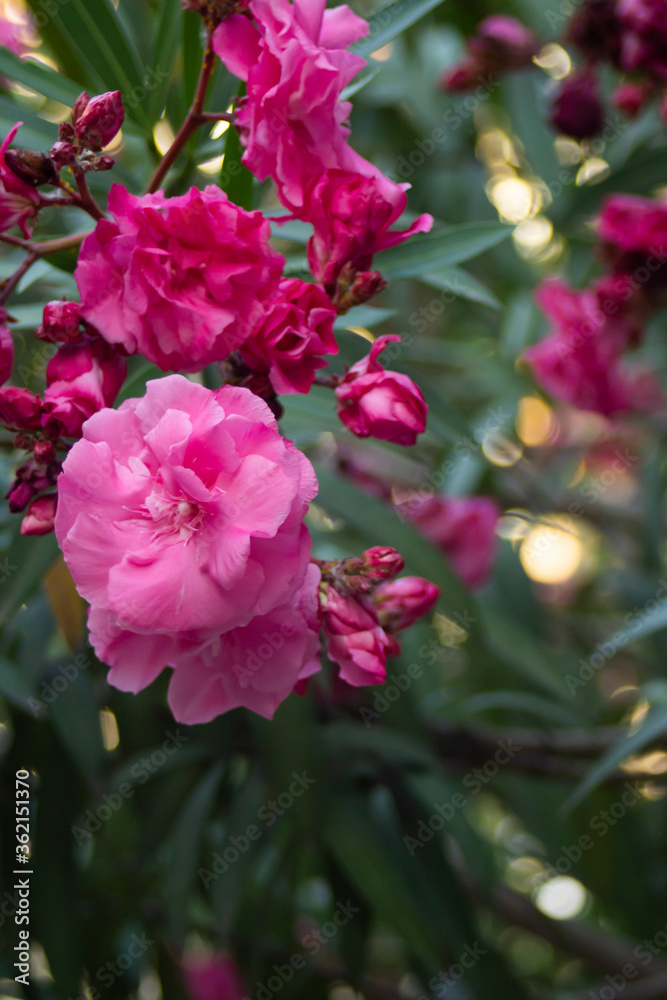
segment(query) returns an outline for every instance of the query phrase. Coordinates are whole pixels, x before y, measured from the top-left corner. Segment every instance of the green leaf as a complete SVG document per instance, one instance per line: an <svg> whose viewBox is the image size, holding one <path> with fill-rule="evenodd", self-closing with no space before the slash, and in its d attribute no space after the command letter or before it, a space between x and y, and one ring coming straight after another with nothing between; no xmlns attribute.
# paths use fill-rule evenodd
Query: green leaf
<svg viewBox="0 0 667 1000"><path fill-rule="evenodd" d="M62 742L69 752L72 760L83 776L91 780L95 779L100 770L105 754L101 731L98 705L88 676L80 671L74 680L69 682L66 688L58 694L49 706L49 712Z"/></svg>
<svg viewBox="0 0 667 1000"><path fill-rule="evenodd" d="M72 106L81 92L81 87L46 65L27 59L21 59L6 48L0 47L0 72L8 78L34 90L38 93L67 106ZM51 126L55 137L56 126Z"/></svg>
<svg viewBox="0 0 667 1000"><path fill-rule="evenodd" d="M424 274L421 279L424 283L453 293L460 297L483 304L495 309L501 309L502 305L495 295L478 279L468 272L461 268L453 266Z"/></svg>
<svg viewBox="0 0 667 1000"><path fill-rule="evenodd" d="M350 48L354 53L365 57L385 45L420 19L426 14L437 7L444 0L397 0L372 16L369 20L369 34Z"/></svg>
<svg viewBox="0 0 667 1000"><path fill-rule="evenodd" d="M34 689L30 678L15 665L5 658L0 656L0 695L24 710L28 710L28 700L34 696Z"/></svg>
<svg viewBox="0 0 667 1000"><path fill-rule="evenodd" d="M549 650L514 620L508 620L505 616L490 608L481 606L481 610L488 648L503 661L514 668L518 673L535 686L539 687L548 694L567 704L572 704L572 699L562 679L566 666Z"/></svg>
<svg viewBox="0 0 667 1000"><path fill-rule="evenodd" d="M243 147L242 147L238 130L232 126L225 132L225 148L224 159L220 177L220 185L232 202L248 210L252 208L254 178L248 169L242 164ZM241 84L237 97L242 97L245 93L245 84Z"/></svg>
<svg viewBox="0 0 667 1000"><path fill-rule="evenodd" d="M44 575L58 554L58 547L54 534L41 537L17 535L9 549L3 557L0 567L4 581L0 586L0 622L6 621L12 618L23 604L38 588Z"/></svg>
<svg viewBox="0 0 667 1000"><path fill-rule="evenodd" d="M563 806L563 812L568 813L581 802L625 761L631 756L638 753L655 739L667 733L667 703L652 706L638 730L618 740L593 766L582 781L568 798Z"/></svg>
<svg viewBox="0 0 667 1000"><path fill-rule="evenodd" d="M364 88L368 84L380 74L380 68L372 65L361 72L350 85L347 86L341 93L341 100L346 101Z"/></svg>
<svg viewBox="0 0 667 1000"><path fill-rule="evenodd" d="M447 268L475 257L508 238L512 231L512 227L498 223L475 223L435 230L427 234L414 236L410 241L377 254L373 264L387 278L419 277L438 268Z"/></svg>
<svg viewBox="0 0 667 1000"><path fill-rule="evenodd" d="M155 83L150 93L147 109L149 118L153 122L158 120L165 104L172 71L182 33L183 10L180 4L176 4L171 0L160 0L160 9L157 16L158 30L155 39L151 67Z"/></svg>

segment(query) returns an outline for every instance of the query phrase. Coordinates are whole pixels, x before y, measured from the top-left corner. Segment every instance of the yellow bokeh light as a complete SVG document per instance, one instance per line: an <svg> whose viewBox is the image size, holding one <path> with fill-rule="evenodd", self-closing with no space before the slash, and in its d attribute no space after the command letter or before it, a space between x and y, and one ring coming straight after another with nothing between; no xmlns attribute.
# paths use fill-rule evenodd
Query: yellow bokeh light
<svg viewBox="0 0 667 1000"><path fill-rule="evenodd" d="M527 258L533 258L541 255L553 236L553 224L544 216L538 215L531 219L527 219L517 225L513 233L513 239L521 255Z"/></svg>
<svg viewBox="0 0 667 1000"><path fill-rule="evenodd" d="M566 515L556 514L544 518L544 523L538 524L531 528L521 546L519 557L524 570L529 578L538 583L547 584L561 584L573 578L579 570L584 559L584 547L577 522Z"/></svg>
<svg viewBox="0 0 667 1000"><path fill-rule="evenodd" d="M500 179L492 178L487 187L489 197L503 219L511 223L519 223L537 213L541 207L542 201L540 193L526 181L517 177L501 177Z"/></svg>
<svg viewBox="0 0 667 1000"><path fill-rule="evenodd" d="M553 440L558 431L558 423L551 408L542 399L527 396L520 399L516 423L517 434L524 444L529 447L538 447Z"/></svg>
<svg viewBox="0 0 667 1000"><path fill-rule="evenodd" d="M373 343L375 339L372 333L366 328L359 326L351 326L347 328L349 331L370 342Z"/></svg>
<svg viewBox="0 0 667 1000"><path fill-rule="evenodd" d="M468 637L468 632L461 626L452 619L436 611L433 618L433 623L437 631L439 640L444 646L456 648L465 642Z"/></svg>
<svg viewBox="0 0 667 1000"><path fill-rule="evenodd" d="M539 910L547 916L557 920L571 919L577 916L584 910L587 900L587 893L585 887L577 880L568 876L556 876L541 886L537 891L535 897L535 904Z"/></svg>
<svg viewBox="0 0 667 1000"><path fill-rule="evenodd" d="M210 138L213 140L220 138L230 127L230 122L222 120L215 124L210 133Z"/></svg>
<svg viewBox="0 0 667 1000"><path fill-rule="evenodd" d="M620 768L630 774L641 773L648 773L654 775L659 775L667 773L667 753L660 751L655 751L644 755L633 757L627 760Z"/></svg>
<svg viewBox="0 0 667 1000"><path fill-rule="evenodd" d="M167 153L174 141L175 135L171 125L168 120L164 118L157 122L153 130L153 136L155 144L160 154L163 156Z"/></svg>
<svg viewBox="0 0 667 1000"><path fill-rule="evenodd" d="M585 160L577 173L575 181L577 186L581 186L592 183L598 183L607 177L610 171L610 166L604 159L597 157L591 157Z"/></svg>
<svg viewBox="0 0 667 1000"><path fill-rule="evenodd" d="M518 462L522 456L523 451L521 446L514 442L498 431L492 431L485 436L481 446L483 454L494 465L505 468L510 467Z"/></svg>
<svg viewBox="0 0 667 1000"><path fill-rule="evenodd" d="M198 165L198 170L207 175L213 175L217 174L221 171L224 160L224 154L222 154L204 162Z"/></svg>
<svg viewBox="0 0 667 1000"><path fill-rule="evenodd" d="M554 143L557 156L560 163L568 165L574 165L582 160L583 154L581 144L572 138L564 136L558 136Z"/></svg>
<svg viewBox="0 0 667 1000"><path fill-rule="evenodd" d="M553 79L558 80L562 79L570 73L572 66L571 60L566 50L561 46L556 43L547 43L533 60L536 64L546 71Z"/></svg>
<svg viewBox="0 0 667 1000"><path fill-rule="evenodd" d="M99 716L103 742L104 746L107 751L113 751L119 744L120 740L118 727L116 718L113 712L106 708L100 711Z"/></svg>
<svg viewBox="0 0 667 1000"><path fill-rule="evenodd" d="M517 155L511 140L508 135L498 128L491 128L481 134L477 142L476 151L477 157L487 162L489 166L494 167L510 163L518 165Z"/></svg>

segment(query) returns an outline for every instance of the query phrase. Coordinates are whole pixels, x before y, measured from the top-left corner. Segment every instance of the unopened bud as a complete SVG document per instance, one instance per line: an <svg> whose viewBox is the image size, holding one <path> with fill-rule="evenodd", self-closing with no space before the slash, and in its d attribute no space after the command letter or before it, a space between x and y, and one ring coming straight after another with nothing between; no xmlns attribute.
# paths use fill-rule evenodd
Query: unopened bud
<svg viewBox="0 0 667 1000"><path fill-rule="evenodd" d="M5 154L5 161L10 170L23 181L36 187L43 184L53 183L57 180L53 164L50 158L42 153L26 149L6 149Z"/></svg>
<svg viewBox="0 0 667 1000"><path fill-rule="evenodd" d="M51 150L51 160L54 166L55 170L59 172L63 167L71 165L76 158L76 150L71 142L59 141L54 144Z"/></svg>
<svg viewBox="0 0 667 1000"><path fill-rule="evenodd" d="M39 536L47 534L53 531L57 502L57 494L50 494L38 498L32 503L22 522L21 529L21 535L35 535Z"/></svg>
<svg viewBox="0 0 667 1000"><path fill-rule="evenodd" d="M335 303L340 314L344 313L353 307L364 303L386 288L387 282L378 271L359 272L352 282L344 291L337 293Z"/></svg>
<svg viewBox="0 0 667 1000"><path fill-rule="evenodd" d="M80 321L79 304L72 302L56 300L48 303L44 308L42 323L35 332L36 336L41 340L52 343L74 343L80 341L83 336L79 328Z"/></svg>
<svg viewBox="0 0 667 1000"><path fill-rule="evenodd" d="M76 142L76 131L73 125L69 122L62 122L59 127L59 140L63 142L70 143Z"/></svg>
<svg viewBox="0 0 667 1000"><path fill-rule="evenodd" d="M22 511L30 502L37 491L31 483L23 481L19 481L12 485L7 495L9 503L9 508L12 513L17 513Z"/></svg>
<svg viewBox="0 0 667 1000"><path fill-rule="evenodd" d="M115 164L114 158L107 156L99 156L92 158L89 162L89 168L94 171L104 171L112 169Z"/></svg>
<svg viewBox="0 0 667 1000"><path fill-rule="evenodd" d="M39 396L34 395L28 390L23 387L0 387L0 422L11 429L22 430L33 430L38 428L40 423L42 404Z"/></svg>
<svg viewBox="0 0 667 1000"><path fill-rule="evenodd" d="M73 106L71 117L72 123L76 124L87 108L90 102L90 98L87 92L83 91L79 96Z"/></svg>
<svg viewBox="0 0 667 1000"><path fill-rule="evenodd" d="M34 445L34 450L33 452L35 460L41 464L49 465L56 460L56 452L54 444L49 441L37 441Z"/></svg>
<svg viewBox="0 0 667 1000"><path fill-rule="evenodd" d="M396 549L386 546L376 546L364 552L362 557L365 575L372 580L381 581L393 579L404 567L404 559Z"/></svg>
<svg viewBox="0 0 667 1000"><path fill-rule="evenodd" d="M124 121L124 111L120 91L114 91L97 96L90 101L76 123L76 134L79 146L95 151L99 151L109 144L119 131Z"/></svg>
<svg viewBox="0 0 667 1000"><path fill-rule="evenodd" d="M418 577L407 577L381 584L374 592L373 603L379 622L386 631L395 632L403 630L431 611L439 596L439 588L429 581Z"/></svg>

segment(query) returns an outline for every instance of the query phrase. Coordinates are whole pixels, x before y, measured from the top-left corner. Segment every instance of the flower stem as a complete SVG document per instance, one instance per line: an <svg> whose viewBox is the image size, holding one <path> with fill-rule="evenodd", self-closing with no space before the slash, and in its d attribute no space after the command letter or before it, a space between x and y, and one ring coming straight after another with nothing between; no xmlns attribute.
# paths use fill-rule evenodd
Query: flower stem
<svg viewBox="0 0 667 1000"><path fill-rule="evenodd" d="M84 172L75 171L75 178L79 194L76 204L90 215L97 221L105 218L104 213L97 204L89 189Z"/></svg>
<svg viewBox="0 0 667 1000"><path fill-rule="evenodd" d="M206 48L195 95L190 109L181 127L169 149L163 157L156 170L147 189L147 193L154 193L160 186L167 173L190 137L199 126L208 120L203 113L203 106L215 63L215 57L211 45L211 31L207 35ZM222 117L215 120L228 120Z"/></svg>
<svg viewBox="0 0 667 1000"><path fill-rule="evenodd" d="M30 252L14 273L0 284L0 306L4 306L7 301L23 276L38 258L38 255L34 252Z"/></svg>

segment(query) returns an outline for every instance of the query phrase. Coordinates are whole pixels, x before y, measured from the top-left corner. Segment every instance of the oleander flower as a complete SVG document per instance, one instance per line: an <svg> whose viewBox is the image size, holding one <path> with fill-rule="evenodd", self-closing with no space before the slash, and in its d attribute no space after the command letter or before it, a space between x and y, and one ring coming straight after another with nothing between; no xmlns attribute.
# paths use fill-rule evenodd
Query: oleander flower
<svg viewBox="0 0 667 1000"><path fill-rule="evenodd" d="M641 253L667 253L667 202L628 194L617 194L607 198L603 204L599 219L598 232L599 238L623 251Z"/></svg>
<svg viewBox="0 0 667 1000"><path fill-rule="evenodd" d="M432 216L425 214L420 216L405 230L390 229L406 209L408 184L395 184L377 171L368 176L363 173L333 169L324 171L307 190L302 216L313 224L314 232L308 244L308 262L314 277L329 289L334 287L343 269L353 274L369 271L374 254L402 243L418 232L429 232L433 224Z"/></svg>
<svg viewBox="0 0 667 1000"><path fill-rule="evenodd" d="M267 373L276 394L306 393L310 390L316 371L328 363L321 359L323 354L336 354L339 349L332 329L337 315L332 302L321 287L295 279L283 279L275 299L267 306L267 312L259 327L244 344L241 352L243 360L254 371Z"/></svg>
<svg viewBox="0 0 667 1000"><path fill-rule="evenodd" d="M432 497L409 499L397 505L400 515L416 525L422 534L441 549L462 581L469 587L476 588L484 584L491 573L496 556L497 542L495 531L500 514L498 507L492 499L484 497L460 497L437 495Z"/></svg>
<svg viewBox="0 0 667 1000"><path fill-rule="evenodd" d="M243 1000L245 992L237 964L225 954L201 954L189 953L182 958L181 967L186 987L192 1000Z"/></svg>
<svg viewBox="0 0 667 1000"><path fill-rule="evenodd" d="M330 167L353 167L356 156L347 145L349 130L345 125L351 109L350 103L340 100L341 92L365 64L365 60L347 51L348 46L368 33L368 24L343 4L327 11L322 0L251 0L250 9L256 24L241 14L234 14L217 27L213 39L213 48L228 69L247 83L247 98L238 111L237 122L246 150L242 161L261 181L269 177L275 182L282 203L298 214L303 204L303 192L309 179Z"/></svg>
<svg viewBox="0 0 667 1000"><path fill-rule="evenodd" d="M115 221L103 219L82 244L75 276L81 295L81 316L95 327L109 343L122 345L129 354L141 353L164 370L198 371L213 361L223 360L245 341L263 314L266 306L276 290L285 260L269 246L270 226L259 212L247 212L232 203L220 189L211 185L201 191L193 187L183 196L166 198L162 192L141 197L130 195L122 185L113 185L107 206Z"/></svg>
<svg viewBox="0 0 667 1000"><path fill-rule="evenodd" d="M19 128L23 123L19 122L10 131L0 146L0 232L4 232L15 226L19 227L26 238L31 236L31 222L36 214L41 202L41 198L35 187L23 180L11 170L6 161L5 154L8 148L13 141Z"/></svg>
<svg viewBox="0 0 667 1000"><path fill-rule="evenodd" d="M313 658L317 650L316 594L320 572L309 568L311 542L302 518L318 487L310 462L282 436L267 405L248 390L225 385L215 393L177 374L148 383L145 398L127 400L116 410L102 410L85 423L82 438L70 451L60 475L56 535L80 594L91 603L89 622L92 643L99 657L110 665L109 682L134 693L147 685L168 665L174 668L169 698L176 719L190 723L205 721L239 704L270 717L300 677L317 668Z"/></svg>
<svg viewBox="0 0 667 1000"><path fill-rule="evenodd" d="M322 624L327 640L328 657L339 665L341 679L351 686L362 686L383 683L386 677L386 660L388 655L396 654L400 648L395 640L383 630L371 606L365 604L354 594L343 595L329 585L324 585L322 599Z"/></svg>
<svg viewBox="0 0 667 1000"><path fill-rule="evenodd" d="M390 342L400 341L399 335L387 335L377 338L369 354L351 367L335 391L339 417L352 433L359 437L373 437L405 446L414 445L418 435L425 431L428 407L418 386L407 375L385 370L378 360L378 356Z"/></svg>
<svg viewBox="0 0 667 1000"><path fill-rule="evenodd" d="M653 76L662 82L667 82L667 3L663 0L618 0L616 15L620 25L621 47L621 65L627 71L636 71Z"/></svg>
<svg viewBox="0 0 667 1000"><path fill-rule="evenodd" d="M63 344L49 361L47 367L42 422L43 426L57 435L68 437L79 436L83 424L92 414L113 404L127 375L127 363L125 357L117 350L99 338L86 337L83 342Z"/></svg>

